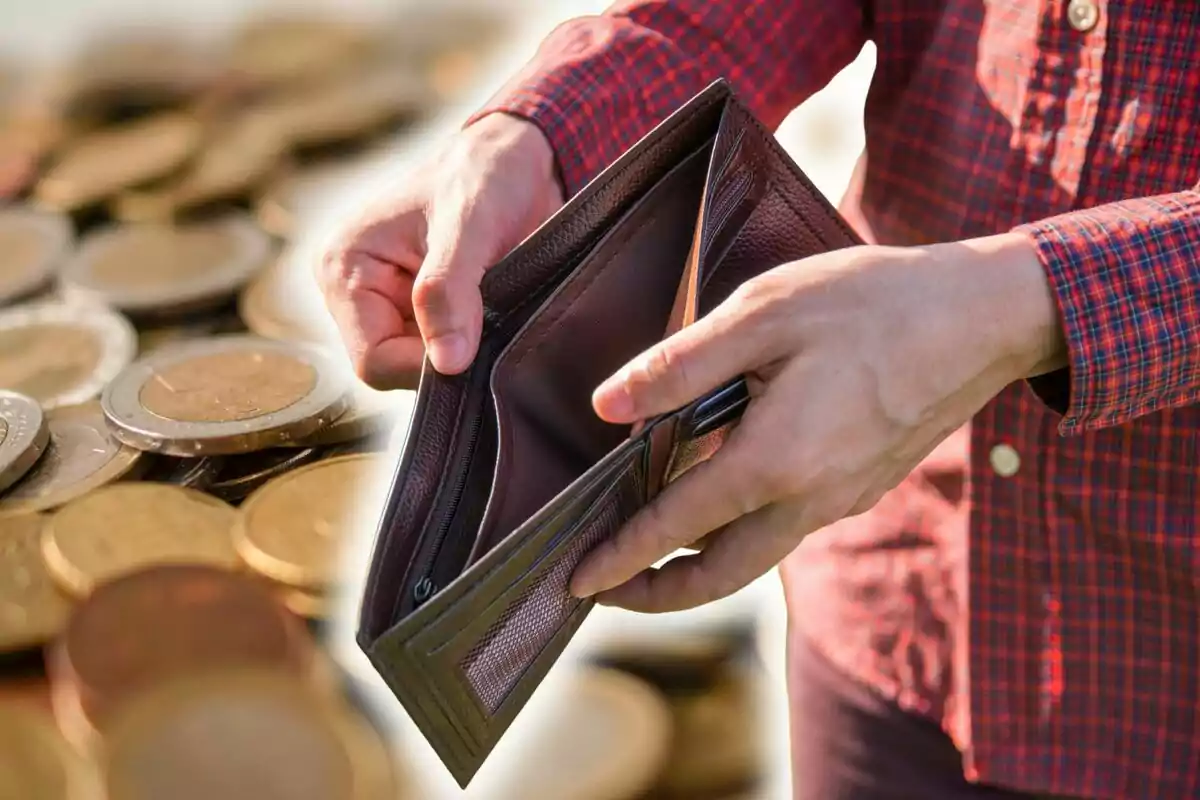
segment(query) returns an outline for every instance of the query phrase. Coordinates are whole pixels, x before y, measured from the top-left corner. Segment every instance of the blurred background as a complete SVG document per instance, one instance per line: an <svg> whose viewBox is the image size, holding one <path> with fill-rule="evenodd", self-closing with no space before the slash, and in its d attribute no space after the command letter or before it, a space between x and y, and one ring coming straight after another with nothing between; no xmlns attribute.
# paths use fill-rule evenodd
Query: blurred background
<svg viewBox="0 0 1200 800"><path fill-rule="evenodd" d="M383 483L401 447L411 395L353 389L353 405L329 419L279 421L252 443L242 435L186 454L178 430L149 435L134 419L123 436L108 440L96 398L105 385L134 381L138 360L159 358L186 374L189 362L170 347L195 346L190 358L237 363L229 337L249 334L279 343L279 358L297 358L290 345L330 341L333 333L308 274L312 263L346 214L386 186L480 105L558 21L605 8L605 1L208 0L190 4L124 0L0 0L0 387L34 396L49 421L49 441L8 465L0 449L0 640L0 800L269 798L253 780L267 780L281 799L506 798L573 800L788 798L783 601L774 573L726 601L689 613L650 618L599 608L467 791L458 789L353 643L354 620ZM862 105L875 60L870 49L782 125L778 138L818 187L836 204L863 144ZM237 576L195 542L159 541L153 532L167 520L197 514L198 494L221 505L213 528L230 531ZM337 546L337 575L305 574L305 559ZM309 544L294 553L270 538L282 530ZM299 444L272 440L285 423L305 432ZM195 563L191 570L160 567L164 553ZM341 382L354 382L339 362L320 366ZM144 641L172 642L174 661ZM198 251L222 260L219 270L194 256ZM233 385L250 374L229 366ZM230 783L211 777L226 764ZM291 783L262 775L288 772Z"/></svg>

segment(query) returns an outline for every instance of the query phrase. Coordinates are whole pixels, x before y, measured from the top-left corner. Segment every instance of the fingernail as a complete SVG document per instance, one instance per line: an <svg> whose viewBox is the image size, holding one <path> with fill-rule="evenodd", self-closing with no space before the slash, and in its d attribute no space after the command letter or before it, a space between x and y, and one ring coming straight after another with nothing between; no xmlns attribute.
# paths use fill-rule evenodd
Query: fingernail
<svg viewBox="0 0 1200 800"><path fill-rule="evenodd" d="M631 419L634 415L635 409L633 399L626 390L622 380L614 378L602 384L595 391L593 395L593 404L597 411L605 418L620 420Z"/></svg>
<svg viewBox="0 0 1200 800"><path fill-rule="evenodd" d="M453 333L433 338L428 344L429 356L435 368L440 372L457 371L465 367L468 356L468 347L466 339L461 334Z"/></svg>
<svg viewBox="0 0 1200 800"><path fill-rule="evenodd" d="M601 587L588 575L581 570L577 570L575 575L573 575L570 583L569 590L570 594L578 599L586 599L597 593Z"/></svg>

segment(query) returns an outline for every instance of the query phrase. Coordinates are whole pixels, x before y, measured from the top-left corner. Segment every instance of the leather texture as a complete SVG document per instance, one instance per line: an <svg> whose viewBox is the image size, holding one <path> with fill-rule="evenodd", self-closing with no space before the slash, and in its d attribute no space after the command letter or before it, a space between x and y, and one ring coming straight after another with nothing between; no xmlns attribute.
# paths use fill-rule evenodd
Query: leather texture
<svg viewBox="0 0 1200 800"><path fill-rule="evenodd" d="M613 534L664 485L715 452L750 400L742 379L633 430L600 421L591 410L591 391L630 358L711 310L747 279L786 262L862 242L757 121L719 80L687 103L587 186L532 236L487 273L482 288L486 316L479 355L466 374L440 376L426 364L406 444L380 523L359 619L358 642L460 785L467 785L593 607L567 593L570 574L589 550Z"/></svg>

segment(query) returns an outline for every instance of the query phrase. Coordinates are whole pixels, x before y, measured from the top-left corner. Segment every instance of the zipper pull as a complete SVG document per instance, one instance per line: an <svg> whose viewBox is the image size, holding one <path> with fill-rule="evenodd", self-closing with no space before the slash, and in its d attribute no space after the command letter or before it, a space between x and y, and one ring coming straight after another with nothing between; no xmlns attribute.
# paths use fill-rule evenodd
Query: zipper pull
<svg viewBox="0 0 1200 800"><path fill-rule="evenodd" d="M413 589L413 597L418 607L429 599L435 593L437 588L430 578L427 576L421 578L416 584Z"/></svg>

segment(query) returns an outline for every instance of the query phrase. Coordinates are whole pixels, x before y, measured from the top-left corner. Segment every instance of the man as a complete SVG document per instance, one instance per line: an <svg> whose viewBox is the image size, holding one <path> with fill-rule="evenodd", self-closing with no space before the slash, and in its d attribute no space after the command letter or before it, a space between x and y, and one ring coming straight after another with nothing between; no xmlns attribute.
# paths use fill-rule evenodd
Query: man
<svg viewBox="0 0 1200 800"><path fill-rule="evenodd" d="M733 592L781 561L789 606L794 785L797 798L1179 798L1200 796L1200 590L1196 515L1200 459L1200 145L1200 4L1186 1L1056 0L632 0L556 29L530 64L423 169L352 228L321 271L330 306L363 378L382 386L411 381L425 352L442 373L460 372L473 357L482 320L478 283L485 270L662 118L719 75L771 126L874 41L878 65L866 107L867 149L842 208L875 244L784 265L749 283L704 319L641 356L596 390L598 415L622 424L667 411L738 374L750 375L755 397L738 429L714 458L683 477L576 571L573 592L641 611L663 611L698 605ZM648 565L712 531L707 548L653 572Z"/></svg>

